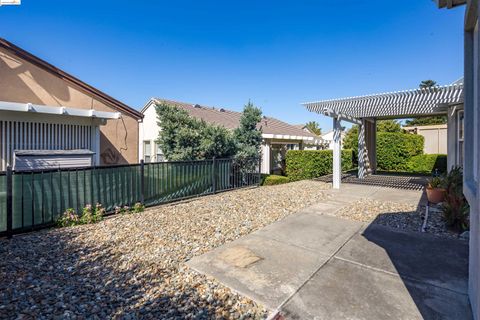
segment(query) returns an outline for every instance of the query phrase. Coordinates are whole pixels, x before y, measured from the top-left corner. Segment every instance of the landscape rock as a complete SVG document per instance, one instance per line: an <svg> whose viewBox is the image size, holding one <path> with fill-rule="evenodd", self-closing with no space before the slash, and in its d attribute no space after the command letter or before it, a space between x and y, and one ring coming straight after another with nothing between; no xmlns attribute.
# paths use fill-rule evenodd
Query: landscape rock
<svg viewBox="0 0 480 320"><path fill-rule="evenodd" d="M0 240L0 318L11 319L21 318L34 319L102 319L106 318L121 319L264 319L269 311L252 301L233 292L210 277L201 275L186 267L185 262L192 258L254 231L327 197L324 191L330 185L314 181L303 181L280 185L239 190L203 197L190 201L151 208L142 213L127 215L118 215L95 224L39 231Z"/></svg>

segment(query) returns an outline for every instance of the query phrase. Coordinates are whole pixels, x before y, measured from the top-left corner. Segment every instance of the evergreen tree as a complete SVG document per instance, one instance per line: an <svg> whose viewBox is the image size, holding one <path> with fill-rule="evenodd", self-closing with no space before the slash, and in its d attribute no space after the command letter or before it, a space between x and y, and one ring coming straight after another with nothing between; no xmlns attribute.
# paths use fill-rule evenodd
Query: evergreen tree
<svg viewBox="0 0 480 320"><path fill-rule="evenodd" d="M156 141L162 150L166 158L171 161L194 160L210 159L214 157L221 158L227 158L235 156L239 159L256 158L259 156L260 146L262 139L261 131L256 128L261 119L261 111L249 102L245 107L241 118L239 127L232 132L224 127L210 124L190 116L187 111L183 110L164 102L156 104L157 119L157 123L161 130L158 138Z"/></svg>
<svg viewBox="0 0 480 320"><path fill-rule="evenodd" d="M419 88L425 88L437 86L437 82L433 80L428 79L430 80L425 80L421 81L420 85L419 83Z"/></svg>
<svg viewBox="0 0 480 320"><path fill-rule="evenodd" d="M210 159L214 157L222 157L220 158L232 157L236 152L236 147L232 132L223 127L208 124L204 121L191 117L186 111L170 105L166 103L161 103L156 106L158 125L161 129L157 142L168 160L173 161Z"/></svg>
<svg viewBox="0 0 480 320"><path fill-rule="evenodd" d="M406 121L406 126L422 126L429 125L446 124L448 120L447 116L445 115L441 115L439 116L418 117L407 120ZM424 80L419 84L419 88L426 88L433 87L437 86L437 85L436 81L432 80Z"/></svg>
<svg viewBox="0 0 480 320"><path fill-rule="evenodd" d="M259 157L262 138L262 134L261 130L257 129L257 124L261 121L262 113L260 109L256 107L249 101L248 103L244 108L239 127L234 130L234 136L237 146L236 158L239 159L254 158Z"/></svg>
<svg viewBox="0 0 480 320"><path fill-rule="evenodd" d="M201 159L201 140L202 142L201 130L204 125L202 122L190 117L187 112L163 102L156 105L157 119L157 123L161 130L157 141L165 156L169 161L190 160Z"/></svg>

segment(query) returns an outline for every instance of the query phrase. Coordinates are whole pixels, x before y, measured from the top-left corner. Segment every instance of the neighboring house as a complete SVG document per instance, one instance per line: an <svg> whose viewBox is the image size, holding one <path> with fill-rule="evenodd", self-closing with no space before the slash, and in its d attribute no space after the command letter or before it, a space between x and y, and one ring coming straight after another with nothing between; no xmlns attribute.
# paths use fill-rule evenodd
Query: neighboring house
<svg viewBox="0 0 480 320"><path fill-rule="evenodd" d="M119 101L5 40L0 37L0 171L4 171L7 165L13 165L13 157L16 150L57 150L57 156L60 150L90 150L95 153L92 160L95 165L134 163L138 162L138 123L142 118L142 114ZM75 157L71 151L64 155L69 158ZM81 151L82 157L87 157L86 153ZM46 153L38 153L38 157Z"/></svg>
<svg viewBox="0 0 480 320"><path fill-rule="evenodd" d="M326 147L330 150L333 150L334 140L334 131L332 130L324 134L323 133L321 137L328 145L328 147ZM342 131L341 134L341 141L343 145L343 140L345 136L345 131Z"/></svg>
<svg viewBox="0 0 480 320"><path fill-rule="evenodd" d="M436 0L439 8L451 8L461 5L465 5L464 36L464 108L460 116L465 129L461 129L462 149L464 153L463 160L464 179L463 190L470 206L470 228L469 259L469 296L474 318L480 320L480 213L480 161L479 157L480 145L480 64L480 53L479 14L480 6L478 0ZM463 149L463 142L467 147Z"/></svg>
<svg viewBox="0 0 480 320"><path fill-rule="evenodd" d="M209 123L219 125L233 130L238 127L242 113L221 108L214 108L201 106L197 104L191 104L183 103L161 99L151 98L141 111L144 116L143 122L140 124L139 143L140 146L139 157L147 162L164 160L162 152L159 146L155 142L159 135L161 129L157 126L157 116L155 106L157 102L166 102L188 112L193 117L204 120ZM318 137L295 126L271 117L263 117L258 126L262 131L263 140L261 150L262 163L261 168L262 173L282 172L286 151L302 149L306 146L314 146L319 145L323 142Z"/></svg>
<svg viewBox="0 0 480 320"><path fill-rule="evenodd" d="M322 140L321 143L320 143L316 145L306 145L304 146L304 150L321 150L328 149L329 142L324 139L323 138L323 137L316 134L310 130L309 130L307 126L303 124L297 124L296 127L311 134L315 135L318 139Z"/></svg>
<svg viewBox="0 0 480 320"><path fill-rule="evenodd" d="M441 124L439 125L411 126L402 127L407 132L420 135L424 137L424 154L447 154L447 124Z"/></svg>

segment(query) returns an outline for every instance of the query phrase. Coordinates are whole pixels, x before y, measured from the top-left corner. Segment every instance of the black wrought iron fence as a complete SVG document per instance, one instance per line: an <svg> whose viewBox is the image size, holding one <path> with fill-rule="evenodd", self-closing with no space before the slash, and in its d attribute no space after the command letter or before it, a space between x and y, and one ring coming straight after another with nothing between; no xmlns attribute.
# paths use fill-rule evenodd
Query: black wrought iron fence
<svg viewBox="0 0 480 320"><path fill-rule="evenodd" d="M14 171L9 169L5 172L0 172L0 236L9 235L51 226L66 209L72 208L79 212L88 204L100 203L108 212L112 212L115 208L140 202L147 206L152 206L172 201L210 194L223 191L258 185L260 181L260 159L247 159L242 161L231 159L210 159L212 160L144 163L129 165L92 167L84 168L35 171Z"/></svg>

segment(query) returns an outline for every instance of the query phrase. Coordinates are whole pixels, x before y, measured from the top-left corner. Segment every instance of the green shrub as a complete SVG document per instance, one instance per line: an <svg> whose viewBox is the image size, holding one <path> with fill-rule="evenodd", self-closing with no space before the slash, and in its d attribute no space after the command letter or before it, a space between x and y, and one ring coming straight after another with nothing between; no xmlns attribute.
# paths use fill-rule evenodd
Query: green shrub
<svg viewBox="0 0 480 320"><path fill-rule="evenodd" d="M104 208L103 208L101 204L97 203L95 207L89 204L86 205L82 210L82 214L79 216L72 207L66 210L62 215L56 222L57 226L63 227L94 223L102 220L106 212Z"/></svg>
<svg viewBox="0 0 480 320"><path fill-rule="evenodd" d="M463 193L463 175L461 167L455 167L445 176L444 180L446 191L445 201L443 203L443 215L448 227L459 232L469 229L469 205Z"/></svg>
<svg viewBox="0 0 480 320"><path fill-rule="evenodd" d="M432 177L432 178L428 180L427 185L428 188L444 188L445 186L445 182L443 178L436 176L438 177Z"/></svg>
<svg viewBox="0 0 480 320"><path fill-rule="evenodd" d="M140 202L137 202L133 207L133 213L139 213L144 211L145 210L145 206Z"/></svg>
<svg viewBox="0 0 480 320"><path fill-rule="evenodd" d="M377 169L389 171L407 171L407 163L410 158L423 154L424 136L418 135L401 133L379 132L377 134Z"/></svg>
<svg viewBox="0 0 480 320"><path fill-rule="evenodd" d="M267 186L271 185L275 185L284 184L290 182L290 181L286 176L276 175L265 175L262 177L262 181L261 185Z"/></svg>
<svg viewBox="0 0 480 320"><path fill-rule="evenodd" d="M424 154L420 155L414 156L407 160L405 171L411 173L431 174L436 172L441 173L445 173L447 170L447 155L441 154Z"/></svg>
<svg viewBox="0 0 480 320"><path fill-rule="evenodd" d="M286 155L286 169L287 177L292 181L315 178L332 173L333 154L332 150L289 150ZM353 168L352 159L352 150L342 150L342 170L345 171Z"/></svg>
<svg viewBox="0 0 480 320"><path fill-rule="evenodd" d="M81 223L80 218L76 213L74 209L72 208L68 208L56 222L57 226L62 227L73 226Z"/></svg>

